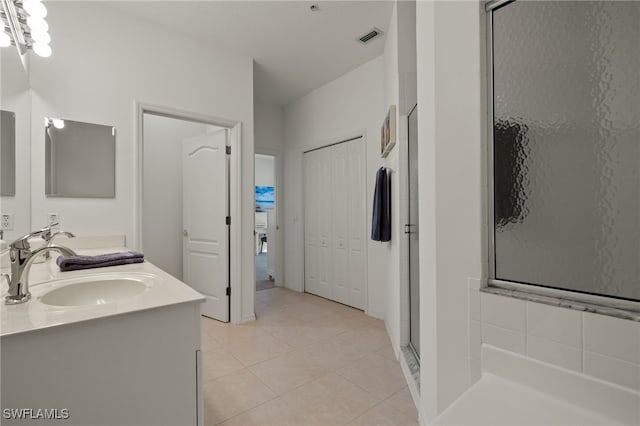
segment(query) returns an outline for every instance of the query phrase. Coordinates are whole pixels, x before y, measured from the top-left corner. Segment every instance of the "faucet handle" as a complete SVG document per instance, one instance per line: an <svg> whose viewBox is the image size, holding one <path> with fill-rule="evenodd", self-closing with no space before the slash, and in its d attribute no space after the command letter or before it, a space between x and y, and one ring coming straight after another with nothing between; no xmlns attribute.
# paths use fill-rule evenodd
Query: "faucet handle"
<svg viewBox="0 0 640 426"><path fill-rule="evenodd" d="M22 236L11 243L10 246L11 249L22 249L29 250L30 248L29 239L34 237L41 236L47 242L51 237L51 228L58 225L58 223L54 223L41 229Z"/></svg>
<svg viewBox="0 0 640 426"><path fill-rule="evenodd" d="M54 227L59 225L59 222L56 222L49 225L36 232L36 233L40 235L42 239L46 241L50 241L55 233L52 232L53 228ZM38 235L33 235L36 236Z"/></svg>

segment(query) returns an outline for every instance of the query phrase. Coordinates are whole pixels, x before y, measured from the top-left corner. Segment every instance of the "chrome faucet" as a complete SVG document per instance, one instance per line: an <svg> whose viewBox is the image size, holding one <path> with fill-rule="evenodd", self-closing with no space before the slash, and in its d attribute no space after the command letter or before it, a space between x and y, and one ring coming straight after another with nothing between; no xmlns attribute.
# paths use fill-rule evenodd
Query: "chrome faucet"
<svg viewBox="0 0 640 426"><path fill-rule="evenodd" d="M47 246L52 246L52 244L53 240L59 236L65 236L68 238L74 238L75 236L73 233L65 231L58 231L52 234L49 232L47 235L43 234L42 238L46 241L48 242Z"/></svg>
<svg viewBox="0 0 640 426"><path fill-rule="evenodd" d="M73 233L64 231L58 231L52 234L51 231L51 227L55 226L58 224L56 223L49 226L49 230L42 233L41 238L47 242L47 246L53 246L53 240L59 236L65 236L68 238L74 238L75 236ZM49 259L50 255L50 252L44 252L44 259Z"/></svg>
<svg viewBox="0 0 640 426"><path fill-rule="evenodd" d="M9 245L11 266L11 276L4 274L3 275L9 286L8 294L5 298L5 305L18 304L23 303L29 300L31 296L28 283L28 277L31 266L38 255L52 251L58 252L64 256L71 256L76 255L74 251L65 247L50 244L51 239L61 232L51 235L51 227L46 227L40 230L30 233L14 241ZM49 244L32 251L29 243L29 239L40 235ZM74 234L64 233L72 236Z"/></svg>

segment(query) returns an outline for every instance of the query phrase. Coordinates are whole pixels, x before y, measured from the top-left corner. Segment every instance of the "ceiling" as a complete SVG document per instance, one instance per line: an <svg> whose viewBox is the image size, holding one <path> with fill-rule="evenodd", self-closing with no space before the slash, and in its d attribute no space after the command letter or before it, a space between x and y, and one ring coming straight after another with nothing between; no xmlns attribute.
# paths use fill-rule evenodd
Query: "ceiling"
<svg viewBox="0 0 640 426"><path fill-rule="evenodd" d="M143 20L167 27L215 46L252 57L255 61L254 97L268 103L283 106L383 53L385 36L377 38L365 46L355 40L375 27L386 32L392 11L392 1L313 1L302 0L280 1L263 1L117 1L109 2L111 6ZM318 4L318 11L312 12L309 7L313 4Z"/></svg>

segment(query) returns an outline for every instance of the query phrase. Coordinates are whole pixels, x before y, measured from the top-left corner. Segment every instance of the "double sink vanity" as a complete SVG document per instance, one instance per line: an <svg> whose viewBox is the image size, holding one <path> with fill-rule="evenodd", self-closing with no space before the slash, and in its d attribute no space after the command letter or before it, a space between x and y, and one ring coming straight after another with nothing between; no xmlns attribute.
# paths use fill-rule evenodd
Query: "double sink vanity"
<svg viewBox="0 0 640 426"><path fill-rule="evenodd" d="M48 418L35 418L38 409L46 409L59 417L55 424L76 425L194 425L202 423L202 408L200 387L200 307L203 297L185 284L148 262L66 272L61 272L56 262L59 253L51 252L51 256L40 263L32 262L28 274L30 298L20 303L4 303L8 287L3 283L0 330L3 424L52 424ZM126 251L124 237L58 239L55 243L84 256ZM11 419L5 416L5 409L33 409L28 420ZM4 261L2 273L10 272Z"/></svg>

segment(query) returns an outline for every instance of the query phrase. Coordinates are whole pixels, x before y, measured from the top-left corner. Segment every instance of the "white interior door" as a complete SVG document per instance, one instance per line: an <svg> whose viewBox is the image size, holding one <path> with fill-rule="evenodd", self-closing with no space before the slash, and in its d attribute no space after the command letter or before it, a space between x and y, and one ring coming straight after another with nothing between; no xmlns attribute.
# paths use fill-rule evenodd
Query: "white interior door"
<svg viewBox="0 0 640 426"><path fill-rule="evenodd" d="M331 202L329 210L332 224L331 231L331 244L332 299L344 304L349 304L349 268L348 249L349 217L348 210L349 204L348 195L348 143L342 143L326 149L330 153L331 163Z"/></svg>
<svg viewBox="0 0 640 426"><path fill-rule="evenodd" d="M226 292L229 285L229 267L228 226L225 221L228 214L228 164L226 152L227 129L193 138L184 141L182 148L183 172L183 278L186 283L205 296L206 300L202 307L202 314L221 321L229 322L229 297Z"/></svg>
<svg viewBox="0 0 640 426"><path fill-rule="evenodd" d="M348 205L348 225L346 238L348 249L348 296L346 304L361 309L365 308L366 263L365 252L366 248L367 220L365 203L366 199L365 168L365 147L363 139L357 139L347 143L346 182Z"/></svg>
<svg viewBox="0 0 640 426"><path fill-rule="evenodd" d="M365 308L366 262L366 222L364 167L365 153L363 139L358 139L303 154L304 174L305 262L305 291L361 309Z"/></svg>
<svg viewBox="0 0 640 426"><path fill-rule="evenodd" d="M333 300L331 251L332 239L332 217L331 213L332 203L331 189L333 180L331 163L332 158L331 151L326 149L316 151L319 155L318 174L316 185L316 191L317 203L316 218L318 225L318 235L319 239L318 256L318 268L317 295Z"/></svg>
<svg viewBox="0 0 640 426"><path fill-rule="evenodd" d="M316 152L304 153L303 159L304 169L304 220L305 234L304 238L305 244L305 291L315 294L317 294L318 270L318 260L319 242L317 217L318 213L318 203L317 194L319 161L319 157Z"/></svg>

